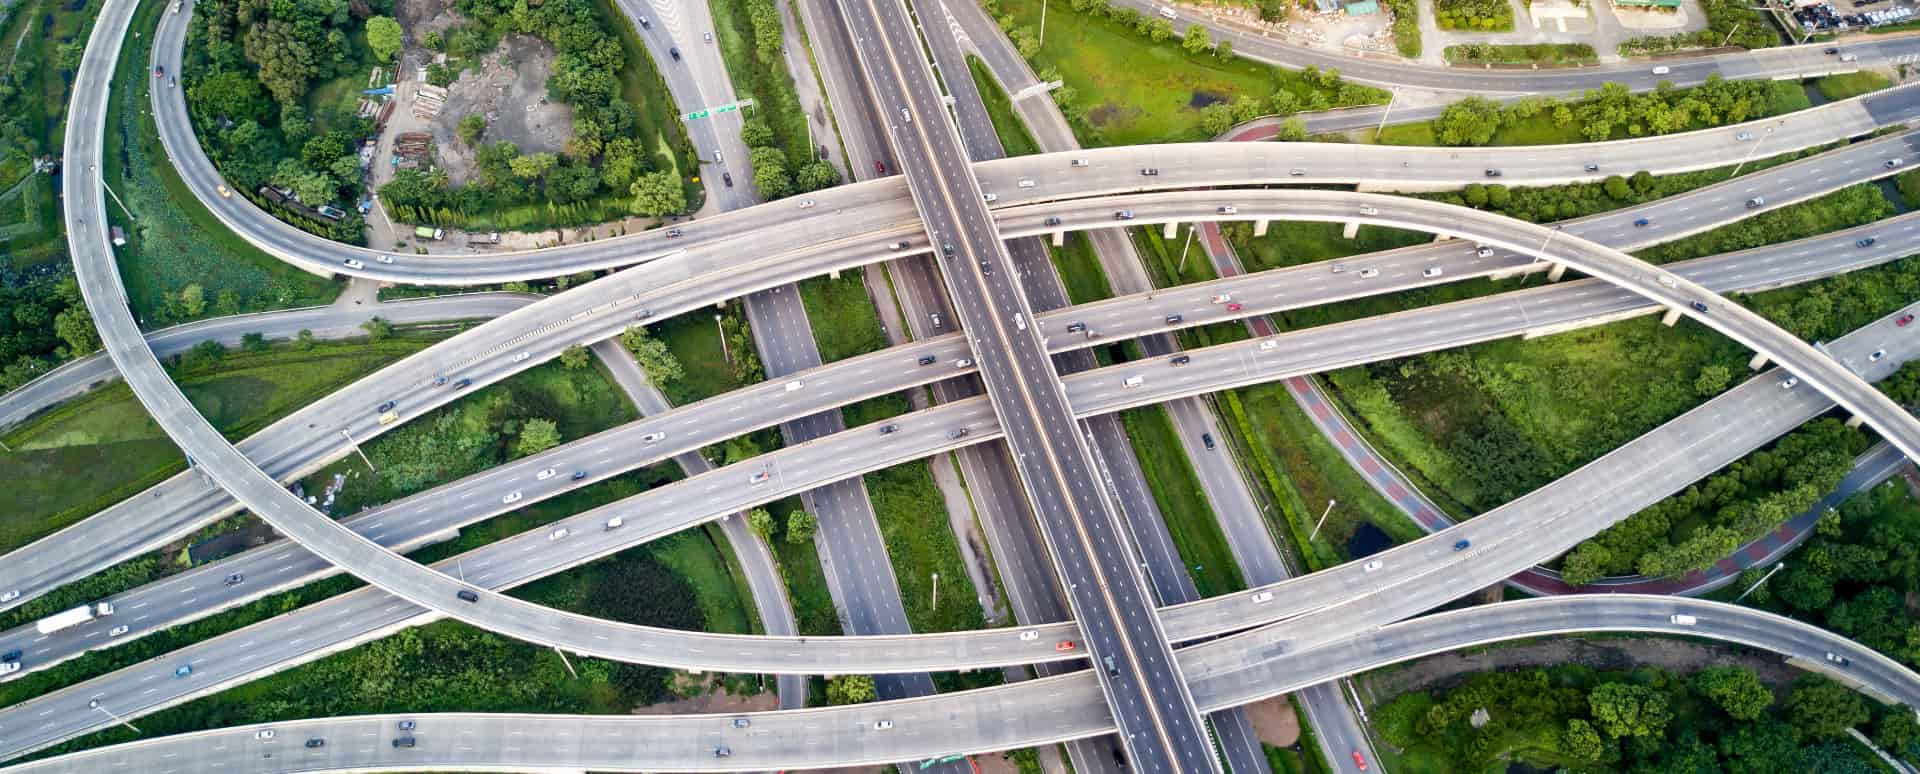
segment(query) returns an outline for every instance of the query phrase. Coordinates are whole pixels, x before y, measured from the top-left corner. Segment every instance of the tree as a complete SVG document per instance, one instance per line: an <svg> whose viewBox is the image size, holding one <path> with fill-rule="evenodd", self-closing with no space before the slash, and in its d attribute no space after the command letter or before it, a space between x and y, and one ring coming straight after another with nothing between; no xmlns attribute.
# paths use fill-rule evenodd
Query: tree
<svg viewBox="0 0 1920 774"><path fill-rule="evenodd" d="M865 675L845 675L829 679L827 687L827 698L831 705L849 705L874 701L877 697L877 691L872 677Z"/></svg>
<svg viewBox="0 0 1920 774"><path fill-rule="evenodd" d="M296 348L303 351L313 349L316 344L316 337L310 329L302 329L297 332L295 343Z"/></svg>
<svg viewBox="0 0 1920 774"><path fill-rule="evenodd" d="M530 180L540 178L555 166L558 160L555 154L548 152L536 153L517 156L509 160L509 167L514 175L521 178Z"/></svg>
<svg viewBox="0 0 1920 774"><path fill-rule="evenodd" d="M205 310L204 288L196 283L191 283L181 290L180 296L183 312L187 318L198 318Z"/></svg>
<svg viewBox="0 0 1920 774"><path fill-rule="evenodd" d="M791 544L803 544L811 540L817 529L818 521L816 516L806 511L794 511L789 514L786 539Z"/></svg>
<svg viewBox="0 0 1920 774"><path fill-rule="evenodd" d="M1561 736L1561 752L1576 761L1597 762L1605 750L1604 743L1598 732L1585 719L1573 718L1568 720L1567 725Z"/></svg>
<svg viewBox="0 0 1920 774"><path fill-rule="evenodd" d="M218 341L209 339L199 342L189 352L190 359L197 363L201 362L210 363L217 362L224 358L226 350Z"/></svg>
<svg viewBox="0 0 1920 774"><path fill-rule="evenodd" d="M1043 45L1033 27L1020 27L1010 31L1009 36L1015 45L1016 51L1023 59L1032 60L1040 51Z"/></svg>
<svg viewBox="0 0 1920 774"><path fill-rule="evenodd" d="M1726 388L1731 379L1731 372L1726 366L1718 364L1701 367L1694 383L1695 392L1703 397L1710 397L1718 394Z"/></svg>
<svg viewBox="0 0 1920 774"><path fill-rule="evenodd" d="M742 142L750 148L755 147L772 146L775 142L774 132L765 121L758 117L743 122L740 134Z"/></svg>
<svg viewBox="0 0 1920 774"><path fill-rule="evenodd" d="M1154 42L1164 42L1173 36L1173 30L1170 21L1163 18L1154 18L1146 23L1146 36Z"/></svg>
<svg viewBox="0 0 1920 774"><path fill-rule="evenodd" d="M361 324L361 328L367 332L369 340L373 342L383 341L394 333L393 323L380 317L376 316Z"/></svg>
<svg viewBox="0 0 1920 774"><path fill-rule="evenodd" d="M1695 689L1712 700L1733 719L1750 722L1764 715L1775 697L1751 669L1734 666L1718 666L1701 670L1693 679Z"/></svg>
<svg viewBox="0 0 1920 774"><path fill-rule="evenodd" d="M1196 24L1189 26L1182 41L1182 46L1187 53L1197 55L1207 52L1212 46L1211 36L1207 27Z"/></svg>
<svg viewBox="0 0 1920 774"><path fill-rule="evenodd" d="M1226 103L1215 103L1202 108L1200 115L1200 122L1202 130L1210 137L1216 137L1228 131L1234 124L1234 118L1232 108Z"/></svg>
<svg viewBox="0 0 1920 774"><path fill-rule="evenodd" d="M1806 675L1795 681L1784 707L1788 721L1803 739L1829 739L1841 736L1849 729L1864 723L1869 719L1869 711L1859 694L1850 689L1824 677L1816 675Z"/></svg>
<svg viewBox="0 0 1920 774"><path fill-rule="evenodd" d="M1288 17L1292 3L1281 0L1258 0L1258 15L1261 20L1269 23L1285 21Z"/></svg>
<svg viewBox="0 0 1920 774"><path fill-rule="evenodd" d="M1610 737L1661 736L1672 717L1666 695L1650 688L1622 683L1603 683L1590 692L1588 698L1591 713L1600 730Z"/></svg>
<svg viewBox="0 0 1920 774"><path fill-rule="evenodd" d="M55 332L68 348L70 356L76 357L97 350L100 345L97 329L92 321L89 310L84 306L72 306L61 311L54 319Z"/></svg>
<svg viewBox="0 0 1920 774"><path fill-rule="evenodd" d="M369 47L377 59L384 62L392 60L402 47L402 31L400 26L393 18L385 16L374 16L367 19L365 26L366 37Z"/></svg>
<svg viewBox="0 0 1920 774"><path fill-rule="evenodd" d="M576 370L586 367L591 359L587 348L578 344L565 348L559 355L559 360L564 367L570 370Z"/></svg>
<svg viewBox="0 0 1920 774"><path fill-rule="evenodd" d="M1303 141L1307 139L1308 134L1305 122L1297 117L1289 117L1282 122L1280 127L1274 138L1276 141L1291 142Z"/></svg>
<svg viewBox="0 0 1920 774"><path fill-rule="evenodd" d="M1619 175L1610 175L1604 179L1602 186L1606 195L1617 201L1626 201L1632 198L1633 192L1626 179Z"/></svg>
<svg viewBox="0 0 1920 774"><path fill-rule="evenodd" d="M1792 760L1798 749L1791 728L1782 723L1769 719L1763 719L1758 722L1740 725L1720 738L1718 746L1729 774L1772 774L1786 768L1783 762Z"/></svg>
<svg viewBox="0 0 1920 774"><path fill-rule="evenodd" d="M1895 706L1881 713L1874 723L1872 737L1874 743L1896 755L1908 754L1909 747L1920 741L1920 719L1916 719L1913 708L1901 706Z"/></svg>
<svg viewBox="0 0 1920 774"><path fill-rule="evenodd" d="M557 446L562 440L555 421L542 418L533 418L525 421L519 432L516 445L516 453L522 457L534 455Z"/></svg>
<svg viewBox="0 0 1920 774"><path fill-rule="evenodd" d="M461 142L471 148L476 146L488 125L483 114L472 113L461 118L456 127L456 133Z"/></svg>
<svg viewBox="0 0 1920 774"><path fill-rule="evenodd" d="M1214 49L1214 55L1220 61L1224 62L1231 61L1234 57L1234 52L1232 40L1223 40L1216 45Z"/></svg>
<svg viewBox="0 0 1920 774"><path fill-rule="evenodd" d="M746 517L748 526L751 531L763 539L770 539L775 529L775 523L771 514L763 509L756 508L747 512Z"/></svg>
<svg viewBox="0 0 1920 774"><path fill-rule="evenodd" d="M831 164L824 161L813 161L799 167L795 172L795 185L802 192L819 190L835 186L840 182L839 173Z"/></svg>
<svg viewBox="0 0 1920 774"><path fill-rule="evenodd" d="M1501 123L1500 107L1498 103L1483 97L1470 97L1448 105L1434 122L1434 129L1441 144L1454 146L1485 145L1491 142Z"/></svg>
<svg viewBox="0 0 1920 774"><path fill-rule="evenodd" d="M684 378L684 368L663 342L650 336L646 328L642 326L633 326L622 332L621 343L632 355L651 381L658 387Z"/></svg>
<svg viewBox="0 0 1920 774"><path fill-rule="evenodd" d="M644 174L636 178L629 191L634 197L632 208L636 214L651 216L681 213L685 211L687 204L685 192L679 180L673 173L663 171Z"/></svg>
<svg viewBox="0 0 1920 774"><path fill-rule="evenodd" d="M754 184L761 196L767 199L776 199L787 195L791 192L792 182L786 168L787 159L784 152L777 148L767 147L757 147L749 149L749 161L753 171Z"/></svg>
<svg viewBox="0 0 1920 774"><path fill-rule="evenodd" d="M249 332L242 335L242 350L249 352L263 352L270 348L266 338L262 332Z"/></svg>

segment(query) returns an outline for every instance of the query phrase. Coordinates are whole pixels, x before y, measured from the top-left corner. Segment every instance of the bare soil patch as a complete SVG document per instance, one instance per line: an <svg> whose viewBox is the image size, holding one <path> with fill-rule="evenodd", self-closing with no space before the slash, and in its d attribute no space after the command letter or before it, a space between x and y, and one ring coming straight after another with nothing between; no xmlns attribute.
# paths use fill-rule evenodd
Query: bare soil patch
<svg viewBox="0 0 1920 774"><path fill-rule="evenodd" d="M481 58L478 66L468 68L449 86L446 104L433 125L437 163L446 169L453 184L464 184L472 173L472 150L461 143L454 131L459 121L468 114L482 114L488 122L480 143L512 142L524 154L560 151L571 134L572 108L546 99L546 81L551 73L556 51L544 41L530 36L516 34L507 36L495 49Z"/></svg>
<svg viewBox="0 0 1920 774"><path fill-rule="evenodd" d="M1291 695L1270 698L1247 706L1247 712L1259 738L1263 743L1283 748L1289 747L1299 740L1299 725L1297 712L1291 701Z"/></svg>

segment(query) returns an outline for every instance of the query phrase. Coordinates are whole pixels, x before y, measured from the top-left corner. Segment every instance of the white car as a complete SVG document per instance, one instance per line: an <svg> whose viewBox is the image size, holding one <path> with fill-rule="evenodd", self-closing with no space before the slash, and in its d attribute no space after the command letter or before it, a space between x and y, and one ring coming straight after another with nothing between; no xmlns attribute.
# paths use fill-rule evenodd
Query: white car
<svg viewBox="0 0 1920 774"><path fill-rule="evenodd" d="M1370 560L1363 565L1363 571L1369 573L1377 571L1383 567L1383 561L1378 559L1374 560Z"/></svg>
<svg viewBox="0 0 1920 774"><path fill-rule="evenodd" d="M815 206L815 201L811 199L804 199L799 202L799 207L802 209L807 209Z"/></svg>
<svg viewBox="0 0 1920 774"><path fill-rule="evenodd" d="M1020 633L1019 639L1024 642L1037 640L1039 636L1039 632L1036 630L1028 630Z"/></svg>
<svg viewBox="0 0 1920 774"><path fill-rule="evenodd" d="M1261 591L1252 595L1251 600L1257 604L1265 604L1273 599L1273 591Z"/></svg>
<svg viewBox="0 0 1920 774"><path fill-rule="evenodd" d="M523 351L516 354L513 358L514 363L522 362L530 358L530 353Z"/></svg>
<svg viewBox="0 0 1920 774"><path fill-rule="evenodd" d="M11 661L7 662L0 662L0 675L6 675L14 673L21 669L20 663L16 661Z"/></svg>
<svg viewBox="0 0 1920 774"><path fill-rule="evenodd" d="M21 591L17 590L10 590L0 595L0 602L9 602L21 597Z"/></svg>
<svg viewBox="0 0 1920 774"><path fill-rule="evenodd" d="M1797 377L1790 377L1782 382L1782 389L1793 389L1799 383Z"/></svg>
<svg viewBox="0 0 1920 774"><path fill-rule="evenodd" d="M1271 350L1277 348L1277 341L1271 340L1267 340L1260 343L1259 348L1260 350L1265 351Z"/></svg>
<svg viewBox="0 0 1920 774"><path fill-rule="evenodd" d="M536 476L537 480L545 480L551 478L557 474L556 470L552 468L548 468L538 472Z"/></svg>
<svg viewBox="0 0 1920 774"><path fill-rule="evenodd" d="M973 360L966 358L960 358L955 361L955 367L963 369L973 365Z"/></svg>
<svg viewBox="0 0 1920 774"><path fill-rule="evenodd" d="M1359 211L1362 215L1369 216L1373 216L1378 214L1377 208L1370 206L1362 206Z"/></svg>
<svg viewBox="0 0 1920 774"><path fill-rule="evenodd" d="M502 497L501 502L504 504L508 504L516 502L523 498L523 494L521 491L513 491Z"/></svg>
<svg viewBox="0 0 1920 774"><path fill-rule="evenodd" d="M875 722L873 726L875 730L887 730L893 728L893 723L889 720L883 719Z"/></svg>
<svg viewBox="0 0 1920 774"><path fill-rule="evenodd" d="M1216 304L1224 304L1231 301L1231 296L1227 294L1216 294L1211 297L1211 303Z"/></svg>
<svg viewBox="0 0 1920 774"><path fill-rule="evenodd" d="M375 259L382 264L393 264L395 260L394 256L388 255L380 255Z"/></svg>
<svg viewBox="0 0 1920 774"><path fill-rule="evenodd" d="M643 435L642 439L643 443L652 444L660 441L667 437L665 432L654 432Z"/></svg>
<svg viewBox="0 0 1920 774"><path fill-rule="evenodd" d="M1424 269L1422 275L1425 278L1434 278L1442 276L1443 271L1441 267L1434 266Z"/></svg>
<svg viewBox="0 0 1920 774"><path fill-rule="evenodd" d="M348 268L353 269L364 269L364 263L357 259L349 258L344 261L344 265Z"/></svg>
<svg viewBox="0 0 1920 774"><path fill-rule="evenodd" d="M274 738L276 732L272 729L261 729L255 733L255 738L259 740L269 740Z"/></svg>
<svg viewBox="0 0 1920 774"><path fill-rule="evenodd" d="M1377 268L1366 268L1358 271L1358 276L1362 278L1371 278L1376 277L1380 274Z"/></svg>
<svg viewBox="0 0 1920 774"><path fill-rule="evenodd" d="M1495 251L1492 247L1482 245L1477 247L1475 253L1478 257L1485 258L1493 256Z"/></svg>
<svg viewBox="0 0 1920 774"><path fill-rule="evenodd" d="M548 537L550 541L556 541L565 537L570 533L569 529L565 527L561 527L550 532Z"/></svg>
<svg viewBox="0 0 1920 774"><path fill-rule="evenodd" d="M123 635L130 631L130 625L121 625L115 627L110 630L109 635L111 637L115 637Z"/></svg>

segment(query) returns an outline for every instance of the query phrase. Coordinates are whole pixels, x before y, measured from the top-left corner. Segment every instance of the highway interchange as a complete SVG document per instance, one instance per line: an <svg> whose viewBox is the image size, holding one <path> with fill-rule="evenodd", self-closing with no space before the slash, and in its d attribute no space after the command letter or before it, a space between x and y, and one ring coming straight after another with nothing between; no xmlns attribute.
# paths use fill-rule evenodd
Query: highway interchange
<svg viewBox="0 0 1920 774"><path fill-rule="evenodd" d="M335 527L322 518L295 502L290 506L285 502L293 499L238 451L228 445L206 426L171 386L136 329L118 288L117 277L113 275L110 254L105 247L103 214L96 191L92 189L90 197L74 197L68 209L69 229L75 244L76 263L82 267L83 288L101 326L104 339L110 342L109 351L137 392L181 443L200 463L200 467L228 489L239 493L243 502L264 504L279 501L281 511L265 510L262 514L292 536L298 542L318 549L319 553L374 581L375 585L403 592L401 597L417 601L425 597L428 607L480 623L488 628L518 635L536 642L552 642L580 652L596 652L611 655L621 647L632 647L627 652L632 659L667 664L643 653L644 645L641 640L621 645L604 644L623 633L611 629L589 635L608 638L596 643L580 636L582 632L591 631L593 626L605 626L604 622L589 622L570 616L555 618L558 614L508 602L496 596L484 596L485 612L479 614L446 601L451 595L448 591L463 584L445 576L410 568L411 564L399 557L381 551L371 543L364 542L343 528ZM474 353L462 356L460 347L435 348L451 350L436 357L415 357L391 370L410 374L415 383L430 382L435 369L444 370L451 364L471 366L486 372L475 383L498 378L517 369L492 362L479 363L490 354L494 360L515 349L528 354L518 362L526 362L536 351L544 358L561 349L542 339L566 338L566 344L603 337L619 330L628 314L638 315L641 308L662 316L702 305L677 298L657 304L652 300L655 296L652 288L638 289L634 287L648 280L661 281L684 294L698 272L694 267L709 268L720 265L714 259L694 255L700 248L712 246L688 240L692 247L665 252L662 258L640 268L654 271L631 270L615 276L614 280L626 275L630 282L602 281L547 302L542 302L502 317L507 324L493 323L474 331L487 330L487 335L456 337L467 339L465 352ZM1695 300L1713 298L1710 291L1689 285L1689 279L1680 274L1651 274L1622 254L1588 241L1572 231L1557 232L1506 222L1477 223L1497 220L1406 200L1313 192L1243 192L1234 195L1250 201L1257 200L1263 205L1272 203L1267 209L1259 209L1253 204L1245 205L1247 219L1264 218L1287 220L1325 219L1345 222L1366 221L1455 233L1470 232L1481 241L1520 251L1546 252L1559 261L1599 276L1611 278L1618 285L1631 285L1641 294L1660 298L1673 308L1681 308ZM984 250L988 261L1005 261L1007 254L998 247L1000 237L1045 233L1061 228L1104 227L1113 225L1110 219L1086 214L1104 207L1107 213L1130 206L1141 214L1141 224L1162 221L1189 221L1214 218L1208 211L1220 194L1162 194L1112 198L1101 201L1076 202L1079 212L1064 204L1059 211L1064 214L1052 216L1027 213L1045 210L1041 206L1021 208L1020 212L1007 212L1000 216L997 234L994 221L986 217L986 206L974 194L978 193L964 155L950 151L927 153L937 161L924 172L916 174L913 160L908 162L910 184L917 177L946 175L949 180L961 181L957 185L969 195L962 197L952 196L951 184L943 183L915 195L925 198L939 198L955 220L942 230L937 213L924 213L937 234L952 233L961 243L968 258L958 266L949 266L948 278L956 273L951 269L962 268L971 273L976 263L972 258L975 250ZM1853 372L1840 367L1810 348L1771 329L1756 318L1731 305L1716 305L1706 321L1745 342L1766 345L1766 351L1786 361L1810 385L1796 393L1803 396L1811 394L1813 385L1821 385L1839 397L1841 403L1860 411L1869 421L1889 430L1888 435L1909 451L1915 447L1907 426L1912 421L1896 408L1890 407ZM1079 413L1077 395L1086 395L1098 400L1109 400L1115 405L1135 405L1158 401L1177 394L1193 394L1219 388L1221 373L1230 374L1224 381L1272 378L1264 367L1250 361L1259 357L1258 343L1244 343L1235 351L1230 348L1217 353L1195 353L1195 365L1215 362L1208 359L1218 357L1221 365L1186 369L1170 375L1176 379L1185 377L1186 383L1172 390L1163 388L1164 379L1157 375L1153 379L1154 388L1133 390L1106 383L1116 381L1108 374L1097 373L1068 378L1059 390L1061 411L1070 399L1076 404L1075 412ZM1834 115L1826 115L1823 122L1808 121L1803 124L1783 122L1779 123L1781 140L1769 150L1783 150L1796 144L1816 144L1823 137L1830 139L1856 134L1871 126L1873 120L1885 120L1904 108L1884 104L1880 110L1871 109L1842 114L1837 122ZM984 308L970 312L962 310L961 317L969 330L994 329L998 335L995 346L1041 346L1040 330L1045 324L1039 319L1033 320L1034 334L1019 338L1008 333L1006 313L1012 310L1026 310L1011 286L1001 279L998 294L1003 300L995 302L999 312L986 312ZM1537 174L1544 179L1562 179L1579 176L1567 171L1568 155L1536 154L1553 158L1534 167L1535 159L1503 159L1497 162L1480 159L1456 159L1458 168L1475 169L1474 165L1491 163L1518 164L1524 180L1526 174ZM1153 150L1144 163L1169 163L1191 168L1221 163L1217 155L1209 150L1215 146L1184 146L1180 148L1161 147ZM1295 168L1287 165L1301 162L1288 160L1285 154L1279 154L1277 158L1229 156L1229 162L1250 170L1244 182L1279 179L1282 167L1290 172ZM917 107L923 117L921 121L905 123L922 127L936 124L940 131L922 131L922 141L937 140L951 148L957 140L951 137L950 126L943 120L945 112L936 102ZM104 84L105 77L99 72L103 66L108 76L111 71L111 57L101 66L99 39L114 25L107 22L115 17L108 13L95 28L95 45L90 45L87 60L82 67L82 78L94 77ZM1368 158L1369 153L1361 153L1350 159L1344 159L1348 167L1358 170L1357 179L1391 176L1390 165L1396 156ZM984 401L952 403L933 412L944 412L942 422L975 423L977 416L983 416L989 424L993 423L994 413L978 414L970 413L984 410ZM1045 377L1028 375L1010 379L1004 388L1023 391L1032 383L1053 383L1051 368L1044 354L1028 356L1029 366L1046 371ZM1047 196L1075 195L1080 196L1138 189L1138 180L1111 179L1097 182L1071 195L1049 190ZM1178 672L1168 671L1158 677L1142 683L1143 690L1172 690L1177 696L1186 693L1186 681L1178 679ZM1725 144L1726 138L1694 137L1692 153L1677 165L1711 166L1712 155L1698 152L1702 146L1711 147L1713 143ZM1096 160L1096 167L1105 168L1110 162L1122 170L1118 178L1126 177L1125 164L1134 163L1134 156L1115 156L1116 151L1134 152L1128 148L1086 153ZM71 123L75 126L98 125L98 109L104 109L105 97L102 89L98 108L90 115L87 100L75 100ZM933 433L902 433L896 433L908 447L915 440L926 446L953 446L956 438L942 436L936 439ZM1066 433L1063 448L1046 447L1056 456L1071 458L1076 455L1085 456L1086 450L1076 433ZM1395 610L1397 617L1385 618L1381 623L1390 623L1425 608L1403 609L1412 602L1403 597L1392 604L1381 604L1375 610ZM1330 175L1321 167L1306 174L1285 176L1312 181L1355 180L1355 176ZM69 132L68 160L76 170L80 160L88 159L84 147L75 145L76 132ZM1164 651L1165 642L1150 622L1146 627L1135 632L1149 634L1136 639ZM1134 573L1132 560L1122 556L1111 567L1122 572L1115 576L1127 578L1138 584L1141 579ZM1174 768L1208 768L1212 766L1210 754L1198 753L1208 760L1200 760L1188 749L1189 760L1181 765L1167 764ZM781 487L798 486L799 481L790 484L784 481L789 472L795 480L806 481L805 470L796 464L793 468L780 471ZM924 88L924 82L922 87L905 89L901 101L910 103L938 90ZM1636 300L1629 294L1617 294L1624 297L1614 301L1614 314L1628 313ZM731 295L738 295L749 290L778 286L763 279L760 287L753 287L754 281L740 282L733 287ZM860 261L891 257L880 248L868 246ZM896 73L910 81L916 72L925 77L926 73L922 65L914 68L896 69ZM1274 353L1274 357L1302 357L1314 351L1306 349L1296 351L1289 347L1287 351ZM556 313L564 313L567 307L560 299L578 295L573 299L575 312L561 319ZM788 449L796 460L808 458L806 445ZM1383 267L1410 270L1416 257ZM885 208L886 203L877 201L873 204L856 206L862 212ZM548 320L530 331L508 336L503 340L500 335L515 330L528 331L528 325ZM884 18L892 4L869 6ZM899 17L891 23L910 32L896 33L911 36L910 27ZM796 230L790 218L776 218L774 222L789 221L782 224L782 230ZM503 276L499 268L480 269L480 275ZM820 235L807 235L817 239L816 244L834 244L824 233ZM965 442L969 443L986 438L993 430L981 430L978 438L968 437ZM1075 385L1107 384L1104 388L1091 388L1075 392ZM1149 712L1157 729L1167 722L1154 712ZM873 452L871 458L880 458L877 468L888 464L884 453ZM1089 501L1105 508L1103 498L1094 491ZM1182 751L1177 745L1166 750L1170 757L1178 759ZM1136 591L1134 607L1151 605ZM1863 118L1869 122L1863 127L1846 123L1848 119ZM981 272L973 279L991 284L988 278L994 275ZM1041 221L1046 217L1060 217L1064 223L1046 224ZM583 257L587 261L614 260L604 255ZM897 205L900 191L895 187L888 198ZM996 357L984 351L975 353L983 360L991 361ZM329 438L318 445L323 448L339 446ZM916 450L908 449L907 453L920 456L934 449ZM1251 314L1280 307L1262 306L1246 313ZM989 393L994 394L994 376L989 372ZM783 261L767 261L766 263L786 269ZM1130 643L1125 649L1131 661L1135 656ZM124 14L117 17L123 33L126 18ZM754 225L735 233L743 235L753 232ZM1191 375L1205 375L1211 373L1215 376L1211 381ZM802 248L791 251L793 255L804 255L808 251ZM1456 179L1469 176L1456 170L1451 173ZM92 228L86 226L86 217L96 218ZM603 286L598 293L584 293L595 286ZM1430 556L1427 564L1447 565L1451 562L1435 562ZM1193 740L1201 740L1202 734L1190 731ZM1665 146L1654 145L1635 150L1659 149ZM635 529L625 535L643 535L643 531ZM1513 259L1507 258L1507 270L1513 270ZM1115 630L1122 640L1136 638L1119 634L1124 630ZM1667 282L1652 282L1653 277L1665 277ZM1359 208L1377 209L1378 213L1362 212ZM1056 348L1063 349L1073 345L1070 340ZM966 229L959 228L957 224L964 221L970 224ZM1221 176L1216 174L1205 182L1216 182ZM1019 197L1004 197L1015 200L1007 204L1020 204ZM1564 324L1578 324L1578 318L1571 318ZM277 230L269 227L260 231L271 234ZM339 246L327 246L338 256ZM1174 707L1163 697L1161 706ZM963 292L956 287L956 297L964 298ZM248 456L258 456L253 449L247 449ZM1533 556L1525 559L1529 563L1542 557ZM352 431L353 422L340 429ZM840 190L853 190L861 186L847 186ZM847 257L837 256L831 260L846 261ZM944 141L935 136L943 134L950 136ZM509 612L499 611L510 606L517 608ZM118 42L117 33L111 33L111 40ZM723 504L731 509L745 505ZM1319 166L1326 161L1317 158L1314 163ZM741 267L735 265L727 268L737 272ZM1024 661L1039 661L1041 657L1031 657ZM766 207L747 211L767 212ZM701 292L713 292L714 288L706 287ZM749 219L741 219L733 223L748 223ZM1240 179L1228 174L1229 182ZM1078 608L1085 617L1085 604ZM1890 102L1899 102L1896 92ZM1687 146L1675 143L1676 149L1683 149ZM437 276L423 281L441 281ZM708 506L724 505L714 500ZM1155 740L1145 739L1141 744L1150 744ZM1340 604L1351 605L1362 603L1350 601ZM1080 480L1091 480L1092 476L1087 474ZM1310 576L1309 581L1328 574ZM98 265L91 271L86 268L90 264ZM1133 314L1140 315L1140 308L1136 306ZM1127 608L1115 607L1115 614ZM1172 670L1171 658L1165 669ZM1195 149L1202 151L1197 154L1186 152ZM889 355L897 357L900 353L889 351ZM1028 327L1022 323L1018 328L1023 331ZM1151 622L1155 618L1148 614L1146 621ZM1053 163L1058 164L1063 158L1054 158ZM1055 349L1049 339L1047 349ZM673 453L672 449L663 448L664 453ZM616 537L613 542L621 542L624 537ZM1192 707L1192 700L1186 700L1184 704ZM1011 362L1018 362L1021 358L1014 356ZM1892 364L1883 364L1880 368L1890 368ZM1180 393L1184 389L1194 389L1189 393ZM241 217L237 221L246 222L249 218ZM1557 234L1560 240L1549 243ZM1028 474L1029 485L1035 477ZM822 228L821 232L830 232L831 228ZM1095 381L1094 377L1102 377L1105 381ZM1486 517L1471 524L1479 525ZM895 217L893 223L899 223L902 219ZM1123 714L1122 726L1128 723ZM1384 611L1374 615L1391 615ZM602 268L621 264L609 263ZM999 416L1005 417L1008 412L1002 411ZM574 631L561 631L563 626ZM1589 145L1585 153L1593 153ZM75 186L91 190L91 186ZM1113 335L1122 335L1117 328ZM728 473L725 469L714 475ZM811 485L797 489L802 492ZM865 660L859 662L864 670ZM761 671L780 671L776 668ZM1169 631L1173 628L1169 617ZM1022 174L1016 167L1015 175ZM1543 250L1543 245L1554 249ZM1071 479L1060 479L1063 484ZM95 65L90 72L88 64ZM579 250L588 254L592 250ZM1056 544L1055 554L1060 555ZM1684 155L1685 150L1675 150ZM1142 364L1135 364L1136 371ZM1422 543L1434 543L1431 539ZM1124 323L1117 323L1123 329Z"/></svg>

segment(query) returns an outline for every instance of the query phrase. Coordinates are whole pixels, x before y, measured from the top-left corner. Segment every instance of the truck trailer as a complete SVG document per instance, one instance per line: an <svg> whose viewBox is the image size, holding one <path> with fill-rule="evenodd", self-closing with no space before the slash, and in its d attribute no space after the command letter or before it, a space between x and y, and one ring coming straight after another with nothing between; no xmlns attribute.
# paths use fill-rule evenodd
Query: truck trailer
<svg viewBox="0 0 1920 774"><path fill-rule="evenodd" d="M36 622L36 628L39 633L46 635L90 621L97 617L106 616L113 614L113 607L111 603L101 602L94 605L85 605L58 613Z"/></svg>

